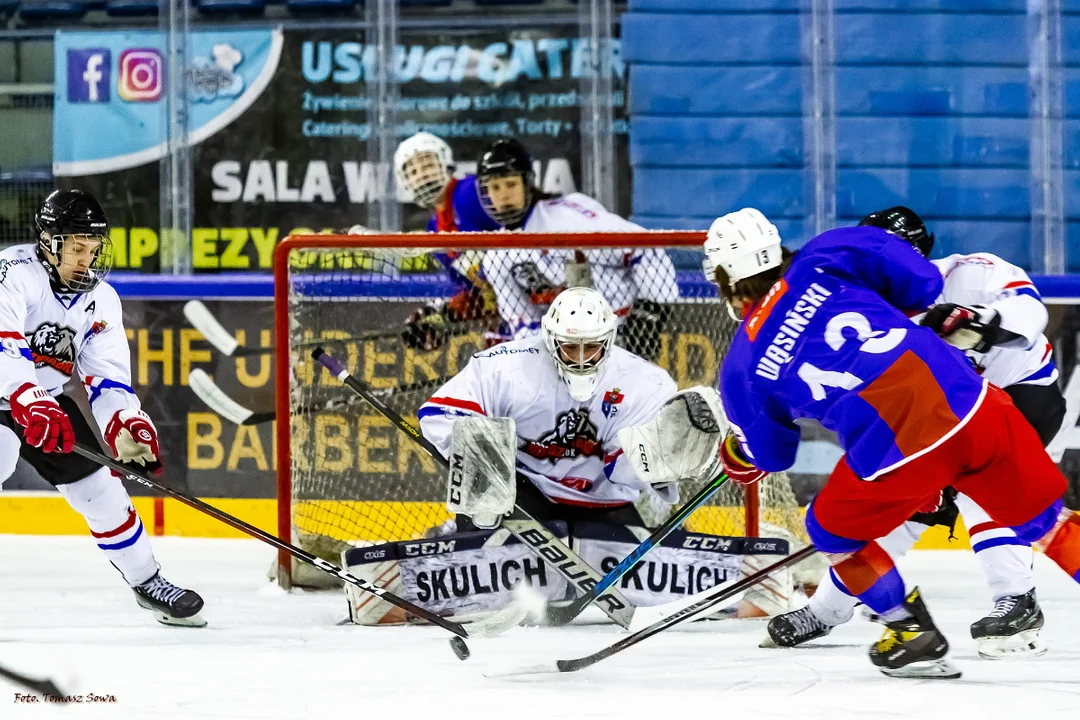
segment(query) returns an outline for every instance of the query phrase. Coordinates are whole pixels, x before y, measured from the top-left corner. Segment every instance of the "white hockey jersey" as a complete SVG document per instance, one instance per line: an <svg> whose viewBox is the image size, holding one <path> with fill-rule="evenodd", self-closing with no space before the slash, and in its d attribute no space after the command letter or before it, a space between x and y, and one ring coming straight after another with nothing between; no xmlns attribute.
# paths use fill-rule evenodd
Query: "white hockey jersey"
<svg viewBox="0 0 1080 720"><path fill-rule="evenodd" d="M620 320L627 315L633 302L639 298L666 304L677 299L679 294L674 265L662 249L612 249L585 251L585 256L590 266L594 287L604 295ZM520 279L530 271L529 264L553 287L563 286L566 281L565 264L575 256L571 250L491 250L485 253L482 265L484 275L495 291L499 315L508 325L513 338L527 337L539 331L540 321L548 306L532 303ZM536 202L521 230L534 233L636 232L644 229L608 211L597 201L579 192Z"/></svg>
<svg viewBox="0 0 1080 720"><path fill-rule="evenodd" d="M975 253L969 255L955 254L933 262L944 276L944 289L937 303L953 303L968 306L979 305L992 308L1001 314L1001 327L1024 336L1027 341L1027 348L993 348L987 353L966 352L986 381L1003 388L1016 384L1049 385L1057 381L1058 372L1052 358L1052 346L1043 333L1048 321L1048 312L1031 280L1025 271L990 253Z"/></svg>
<svg viewBox="0 0 1080 720"><path fill-rule="evenodd" d="M34 244L15 246L0 252L0 359L0 409L9 410L8 397L27 381L40 386L55 396L61 394L64 386L77 369L88 394L91 408L99 426L104 428L117 410L140 408L139 401L130 385L130 353L123 325L120 299L112 287L103 281L89 293L60 294L53 291L48 274L37 255Z"/></svg>
<svg viewBox="0 0 1080 720"><path fill-rule="evenodd" d="M674 380L662 369L618 347L612 348L612 355L601 368L601 387L587 403L574 400L571 396L540 336L505 343L473 355L466 367L442 387L417 412L423 434L445 455L449 454L453 421L462 416L509 417L515 419L518 438L517 467L550 499L557 502L594 507L608 507L635 501L645 487L622 454L617 437L617 430L650 421L677 390ZM676 500L674 488L661 497L668 502Z"/></svg>

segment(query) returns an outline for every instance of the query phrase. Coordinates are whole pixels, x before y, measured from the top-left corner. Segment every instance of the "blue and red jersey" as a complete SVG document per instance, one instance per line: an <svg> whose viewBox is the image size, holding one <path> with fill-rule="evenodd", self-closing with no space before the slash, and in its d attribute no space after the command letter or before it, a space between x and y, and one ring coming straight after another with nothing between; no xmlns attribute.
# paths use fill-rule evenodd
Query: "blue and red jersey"
<svg viewBox="0 0 1080 720"><path fill-rule="evenodd" d="M452 178L445 191L445 195L450 201L433 215L426 228L430 232L470 232L497 231L502 227L490 217L481 204L476 183L476 176L470 174L461 179Z"/></svg>
<svg viewBox="0 0 1080 720"><path fill-rule="evenodd" d="M960 351L943 343L931 330L913 324L908 316L927 310L941 294L943 283L940 271L906 242L874 227L851 227L828 231L811 240L797 254L788 270L743 322L721 367L720 389L724 407L746 454L759 469L777 472L793 465L801 433L795 419L810 419L837 433L851 469L860 477L871 480L932 449L961 428L981 402L987 386Z"/></svg>

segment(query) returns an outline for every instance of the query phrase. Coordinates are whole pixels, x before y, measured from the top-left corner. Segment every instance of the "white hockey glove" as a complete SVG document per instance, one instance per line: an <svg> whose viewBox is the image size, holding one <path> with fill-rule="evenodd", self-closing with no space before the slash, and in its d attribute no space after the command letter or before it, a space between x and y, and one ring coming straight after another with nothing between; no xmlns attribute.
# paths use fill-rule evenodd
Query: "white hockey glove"
<svg viewBox="0 0 1080 720"><path fill-rule="evenodd" d="M447 503L448 512L467 515L478 528L489 529L498 527L503 516L513 511L516 498L516 424L512 418L465 417L455 420L452 427L452 435Z"/></svg>
<svg viewBox="0 0 1080 720"><path fill-rule="evenodd" d="M620 430L618 434L619 442L639 479L653 485L685 480L712 479L720 470L719 452L720 444L728 430L728 423L722 408L719 394L713 387L697 386L679 392L670 399L653 420L645 424Z"/></svg>
<svg viewBox="0 0 1080 720"><path fill-rule="evenodd" d="M104 438L118 461L124 463L136 463L144 466L153 474L161 474L162 468L159 458L159 446L157 432L149 416L140 409L126 409L115 413L105 429Z"/></svg>

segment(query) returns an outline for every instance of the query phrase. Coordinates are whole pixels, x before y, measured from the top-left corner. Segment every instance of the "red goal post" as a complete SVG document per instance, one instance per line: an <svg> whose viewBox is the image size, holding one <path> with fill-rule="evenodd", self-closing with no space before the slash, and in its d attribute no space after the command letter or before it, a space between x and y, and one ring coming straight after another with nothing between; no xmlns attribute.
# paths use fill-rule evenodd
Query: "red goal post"
<svg viewBox="0 0 1080 720"><path fill-rule="evenodd" d="M680 387L716 383L720 361L737 327L701 271L703 231L645 231L632 233L444 233L289 236L276 247L274 259L276 358L276 452L279 536L291 539L313 552L335 560L343 547L414 538L446 519L438 473L400 432L394 432L360 401L322 413L296 412L329 401L358 400L310 360L309 348L320 340L350 364L350 370L385 393L384 402L413 421L419 406L478 349L484 332L512 312L503 306L456 324L442 347L429 352L410 347L401 338L402 322L410 310L432 300L447 301L458 288L449 283L446 268L430 254L448 251L486 271L503 272L504 264L534 258L549 263L570 258L585 259L599 291L618 295L603 282L629 273L638 260L663 264L661 275L674 266L677 296L666 295L658 333L646 342L632 334L630 319L623 324L621 343L648 348L651 359L672 373ZM759 535L761 519L801 535L801 516L787 477L781 473L747 489L726 488L710 506L700 509L687 523L693 529L720 535ZM292 559L282 552L278 579L291 585ZM637 297L658 293L645 286L653 275L643 270L637 276Z"/></svg>

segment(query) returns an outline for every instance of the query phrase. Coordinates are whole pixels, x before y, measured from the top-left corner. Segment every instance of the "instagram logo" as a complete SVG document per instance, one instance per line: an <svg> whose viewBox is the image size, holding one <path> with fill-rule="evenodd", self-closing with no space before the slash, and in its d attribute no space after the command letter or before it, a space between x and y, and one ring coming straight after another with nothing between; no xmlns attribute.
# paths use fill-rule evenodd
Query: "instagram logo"
<svg viewBox="0 0 1080 720"><path fill-rule="evenodd" d="M147 102L159 100L163 84L163 61L159 52L153 49L128 49L121 53L119 59L119 70L118 93L122 100L129 102Z"/></svg>

